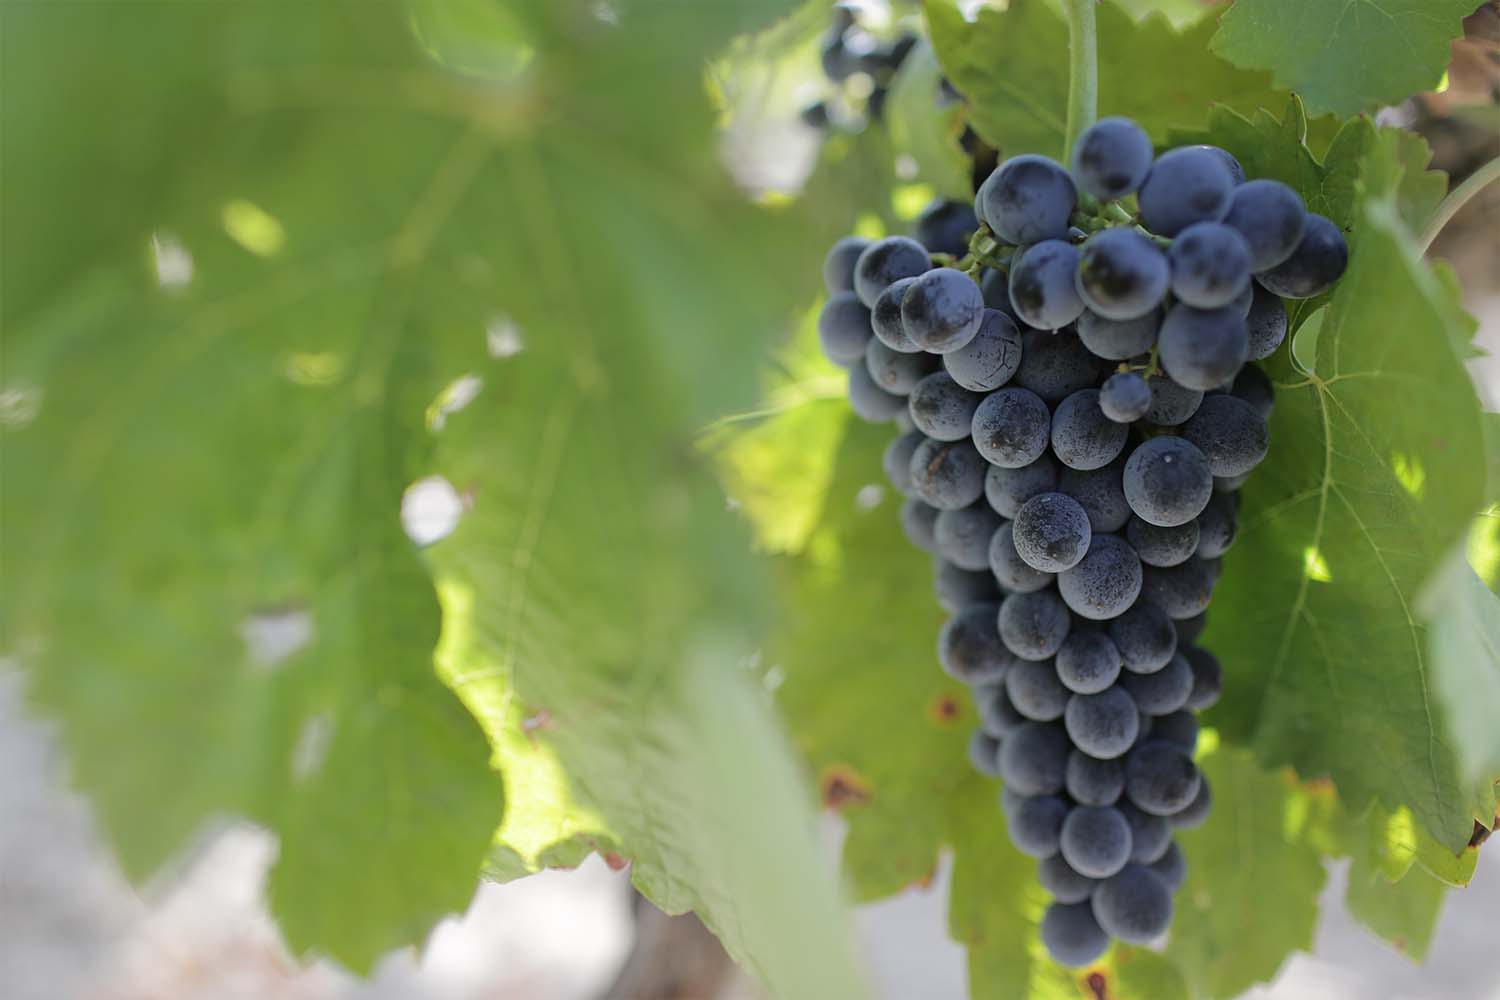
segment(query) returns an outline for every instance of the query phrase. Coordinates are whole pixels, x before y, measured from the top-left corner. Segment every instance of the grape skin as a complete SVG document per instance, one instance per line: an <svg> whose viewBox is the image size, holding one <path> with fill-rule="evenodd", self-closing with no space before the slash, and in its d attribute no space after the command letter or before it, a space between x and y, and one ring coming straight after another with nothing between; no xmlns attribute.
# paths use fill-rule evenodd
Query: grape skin
<svg viewBox="0 0 1500 1000"><path fill-rule="evenodd" d="M1061 165L1044 156L1029 154L1011 158L999 167L981 186L978 196L978 214L1002 241L1015 245L1024 245L1065 236L1077 201L1076 189L1073 179Z"/></svg>
<svg viewBox="0 0 1500 1000"><path fill-rule="evenodd" d="M851 409L863 420L873 423L885 422L893 419L906 408L908 398L887 392L874 382L866 365L861 363L850 366L848 378L848 393Z"/></svg>
<svg viewBox="0 0 1500 1000"><path fill-rule="evenodd" d="M1153 719L1152 737L1177 745L1190 754L1195 753L1200 727L1198 720L1189 706L1174 712Z"/></svg>
<svg viewBox="0 0 1500 1000"><path fill-rule="evenodd" d="M1001 269L986 268L980 280L981 291L986 307L1000 312L1010 318L1020 329L1025 325L1016 312L1009 296L1009 275L1007 270Z"/></svg>
<svg viewBox="0 0 1500 1000"><path fill-rule="evenodd" d="M1230 305L1249 288L1251 276L1251 249L1238 230L1222 224L1205 222L1186 227L1174 240L1168 253L1171 265L1171 289L1178 300L1200 309L1214 309Z"/></svg>
<svg viewBox="0 0 1500 1000"><path fill-rule="evenodd" d="M1152 166L1153 148L1149 137L1135 122L1122 117L1107 117L1097 121L1081 134L1075 146L1072 162L1073 174L1080 188L1103 201L1118 199L1137 191L1145 180Z"/></svg>
<svg viewBox="0 0 1500 1000"><path fill-rule="evenodd" d="M1011 594L999 605L998 628L1002 642L1016 657L1031 661L1047 660L1055 655L1071 629L1071 617L1066 606L1054 591L1042 590L1032 593Z"/></svg>
<svg viewBox="0 0 1500 1000"><path fill-rule="evenodd" d="M1055 404L1074 392L1095 386L1105 375L1109 366L1085 348L1075 332L1069 331L1051 333L1041 330L1027 330L1022 335L1022 361L1012 380L1014 386L1027 389L1049 404Z"/></svg>
<svg viewBox="0 0 1500 1000"><path fill-rule="evenodd" d="M1131 802L1147 813L1168 817L1186 807L1198 792L1201 777L1190 757L1182 748L1166 741L1153 740L1136 747L1126 759L1126 795Z"/></svg>
<svg viewBox="0 0 1500 1000"><path fill-rule="evenodd" d="M880 293L871 309L871 325L875 337L888 348L899 353L908 354L921 353L923 349L909 338L906 332L901 316L901 305L906 293L915 281L916 277L907 277L895 281Z"/></svg>
<svg viewBox="0 0 1500 1000"><path fill-rule="evenodd" d="M1181 425L1195 413L1204 397L1203 391L1183 387L1165 376L1154 375L1146 379L1153 399L1146 415L1147 421L1158 426L1168 427Z"/></svg>
<svg viewBox="0 0 1500 1000"><path fill-rule="evenodd" d="M1187 388L1203 391L1215 389L1232 380L1249 357L1249 338L1245 320L1232 308L1202 310L1180 303L1169 310L1161 328L1158 339L1159 355L1162 366L1174 381Z"/></svg>
<svg viewBox="0 0 1500 1000"><path fill-rule="evenodd" d="M867 344L872 334L870 312L852 293L842 292L830 296L819 314L818 323L819 342L825 356L835 364L846 368L863 361Z"/></svg>
<svg viewBox="0 0 1500 1000"><path fill-rule="evenodd" d="M938 654L940 663L949 676L965 684L975 684L1002 681L1014 660L1002 644L995 628L995 617L999 607L992 604L978 604L966 608L949 619L941 629L938 639Z"/></svg>
<svg viewBox="0 0 1500 1000"><path fill-rule="evenodd" d="M986 475L985 495L992 508L1004 517L1014 518L1024 503L1040 493L1051 492L1056 488L1058 480L1058 467L1054 458L1045 452L1034 462L1018 468L991 466Z"/></svg>
<svg viewBox="0 0 1500 1000"><path fill-rule="evenodd" d="M944 353L962 348L972 340L980 328L984 310L983 298L977 284L964 272L944 267L926 271L910 286L902 300L901 313L903 327L908 338L926 351Z"/></svg>
<svg viewBox="0 0 1500 1000"><path fill-rule="evenodd" d="M1123 662L1119 650L1105 633L1097 631L1073 631L1065 640L1055 657L1055 667L1058 678L1065 687L1074 693L1088 695L1100 693L1109 688L1119 676Z"/></svg>
<svg viewBox="0 0 1500 1000"><path fill-rule="evenodd" d="M1160 859L1166 852L1172 837L1173 823L1166 818L1145 813L1126 801L1118 807L1130 826L1132 843L1131 862L1142 864L1150 864Z"/></svg>
<svg viewBox="0 0 1500 1000"><path fill-rule="evenodd" d="M1124 762L1120 759L1102 760L1088 755L1075 748L1070 752L1065 769L1065 787L1068 795L1081 805L1100 806L1110 806L1115 804L1123 793L1125 782Z"/></svg>
<svg viewBox="0 0 1500 1000"><path fill-rule="evenodd" d="M1132 512L1122 486L1123 459L1118 459L1103 469L1087 471L1063 469L1059 477L1058 491L1073 497L1086 510L1093 533L1103 533L1117 531L1125 526Z"/></svg>
<svg viewBox="0 0 1500 1000"><path fill-rule="evenodd" d="M1164 436L1154 438L1137 447L1125 464L1123 489L1131 510L1144 521L1162 527L1174 527L1188 522L1200 513L1212 495L1213 483L1208 461L1196 447L1181 438Z"/></svg>
<svg viewBox="0 0 1500 1000"><path fill-rule="evenodd" d="M1075 392L1059 403L1053 415L1050 434L1053 453L1068 468L1086 471L1101 468L1109 464L1123 451L1129 432L1125 424L1110 419L1101 408L1101 390L1091 388Z"/></svg>
<svg viewBox="0 0 1500 1000"><path fill-rule="evenodd" d="M1103 760L1114 759L1126 753L1136 741L1139 732L1140 714L1130 693L1120 685L1096 694L1073 694L1067 702L1064 712L1065 727L1075 746L1089 756ZM1125 679L1141 676L1130 674Z"/></svg>
<svg viewBox="0 0 1500 1000"><path fill-rule="evenodd" d="M1114 807L1077 806L1069 812L1063 823L1060 838L1060 853L1074 870L1087 877L1105 879L1120 871L1129 861L1131 849L1130 828L1123 815Z"/></svg>
<svg viewBox="0 0 1500 1000"><path fill-rule="evenodd" d="M1248 403L1231 395L1219 393L1207 396L1197 412L1182 427L1182 437L1195 445L1208 461L1210 471L1216 477L1233 477L1248 473L1266 457L1269 449L1269 428L1264 418Z"/></svg>
<svg viewBox="0 0 1500 1000"><path fill-rule="evenodd" d="M1036 859L1043 859L1058 853L1058 845L1062 823L1069 810L1067 803L1055 795L1025 797L1017 807L1006 811L1007 826L1011 841L1020 852Z"/></svg>
<svg viewBox="0 0 1500 1000"><path fill-rule="evenodd" d="M1215 151L1202 147L1186 147L1169 151L1157 159L1138 194L1140 213L1146 228L1157 235L1173 237L1195 222L1218 221L1228 209L1235 182L1225 163Z"/></svg>
<svg viewBox="0 0 1500 1000"><path fill-rule="evenodd" d="M1205 559L1220 557L1231 548L1236 538L1238 517L1232 494L1216 493L1196 520L1202 537L1196 554Z"/></svg>
<svg viewBox="0 0 1500 1000"><path fill-rule="evenodd" d="M883 468L889 481L904 496L911 497L913 490L911 476L911 458L916 449L926 437L916 430L906 433L892 440L883 453Z"/></svg>
<svg viewBox="0 0 1500 1000"><path fill-rule="evenodd" d="M1168 259L1149 238L1130 228L1121 227L1102 230L1090 237L1079 254L1076 269L1076 286L1078 294L1091 311L1109 320L1126 321L1146 316L1158 307L1173 281L1173 273Z"/></svg>
<svg viewBox="0 0 1500 1000"><path fill-rule="evenodd" d="M934 576L934 587L940 606L951 613L956 613L975 603L997 603L1002 598L995 579L986 566L984 571L973 571L961 568L942 558L937 561Z"/></svg>
<svg viewBox="0 0 1500 1000"><path fill-rule="evenodd" d="M1231 387L1231 394L1249 404L1264 420L1269 421L1274 409L1274 387L1270 379L1257 365L1246 365L1239 373Z"/></svg>
<svg viewBox="0 0 1500 1000"><path fill-rule="evenodd" d="M1120 652L1125 670L1146 675L1162 669L1170 663L1177 650L1179 638L1172 621L1161 609L1147 602L1139 602L1108 624L1107 632Z"/></svg>
<svg viewBox="0 0 1500 1000"><path fill-rule="evenodd" d="M1257 275L1257 279L1264 287L1283 298L1300 299L1310 298L1325 292L1343 275L1348 263L1348 246L1342 234L1334 223L1320 215L1308 212L1304 234L1295 251L1282 263Z"/></svg>
<svg viewBox="0 0 1500 1000"><path fill-rule="evenodd" d="M1058 575L1058 590L1069 609L1084 618L1099 621L1109 620L1126 611L1140 595L1142 587L1142 566L1134 551L1119 536L1104 534L1093 537L1086 555L1077 565Z"/></svg>
<svg viewBox="0 0 1500 1000"><path fill-rule="evenodd" d="M842 292L852 292L854 287L854 270L858 258L872 241L860 237L848 236L836 241L825 258L823 272L825 287L830 295Z"/></svg>
<svg viewBox="0 0 1500 1000"><path fill-rule="evenodd" d="M900 516L902 527L909 540L919 548L929 552L936 552L934 533L936 519L940 511L916 497L911 497L903 505Z"/></svg>
<svg viewBox="0 0 1500 1000"><path fill-rule="evenodd" d="M966 389L978 392L989 392L1004 386L1014 375L1020 365L1022 356L1022 342L1019 330L1010 317L995 309L986 309L978 331L968 345L942 355L942 364L955 382Z"/></svg>
<svg viewBox="0 0 1500 1000"><path fill-rule="evenodd" d="M1164 668L1149 674L1127 672L1120 678L1120 686L1128 692L1141 711L1152 716L1167 715L1184 707L1191 692L1193 684L1193 675L1189 663L1182 654L1178 652Z"/></svg>
<svg viewBox="0 0 1500 1000"><path fill-rule="evenodd" d="M1306 210L1302 198L1288 186L1277 181L1260 179L1247 182L1236 188L1231 197L1229 208L1224 218L1224 224L1235 229L1242 235L1251 254L1250 267L1257 272L1265 271L1282 263L1295 251L1305 230Z"/></svg>
<svg viewBox="0 0 1500 1000"><path fill-rule="evenodd" d="M1023 321L1030 326L1042 330L1057 330L1073 322L1083 313L1085 304L1077 289L1074 275L1078 268L1080 255L1078 249L1069 243L1053 239L1040 242L1028 247L1010 269L1009 293L1012 304Z"/></svg>
<svg viewBox="0 0 1500 1000"><path fill-rule="evenodd" d="M947 442L960 441L970 436L976 411L984 397L957 384L946 371L937 371L924 377L911 391L908 401L910 413L916 427L932 439Z"/></svg>
<svg viewBox="0 0 1500 1000"><path fill-rule="evenodd" d="M914 226L913 237L931 252L962 256L967 253L970 237L978 229L979 223L972 205L961 201L939 198L932 201L918 217Z"/></svg>
<svg viewBox="0 0 1500 1000"><path fill-rule="evenodd" d="M1173 619L1191 618L1207 609L1216 579L1216 570L1210 561L1195 557L1180 565L1167 568L1145 567L1142 594L1144 599L1157 606Z"/></svg>
<svg viewBox="0 0 1500 1000"><path fill-rule="evenodd" d="M1180 620L1173 620L1172 624L1179 643L1184 645L1195 641L1204 631L1207 622L1206 613L1200 613Z"/></svg>
<svg viewBox="0 0 1500 1000"><path fill-rule="evenodd" d="M1196 553L1200 539L1200 527L1196 519L1174 527L1165 527L1154 525L1133 516L1126 529L1126 537L1145 565L1160 567L1178 566Z"/></svg>
<svg viewBox="0 0 1500 1000"><path fill-rule="evenodd" d="M1106 318L1088 309L1076 320L1076 329L1079 339L1088 351L1101 359L1123 361L1147 354L1156 343L1163 314L1158 308L1132 319L1119 321Z"/></svg>
<svg viewBox="0 0 1500 1000"><path fill-rule="evenodd" d="M1005 522L992 536L989 551L989 564L992 574L1002 587L1013 593L1030 593L1044 589L1054 583L1055 575L1037 570L1025 562L1016 550L1013 539L1013 523Z"/></svg>
<svg viewBox="0 0 1500 1000"><path fill-rule="evenodd" d="M1254 285L1253 301L1246 318L1246 325L1249 344L1248 360L1255 361L1263 360L1273 355L1285 340L1288 330L1288 317L1282 300L1257 281Z"/></svg>
<svg viewBox="0 0 1500 1000"><path fill-rule="evenodd" d="M1147 866L1148 870L1158 875L1171 892L1176 892L1181 888L1186 876L1186 866L1184 856L1178 844L1172 841L1161 859Z"/></svg>
<svg viewBox="0 0 1500 1000"><path fill-rule="evenodd" d="M910 470L913 489L917 497L938 510L958 509L969 506L983 494L985 462L969 441L943 442L929 439L920 443L912 455Z"/></svg>
<svg viewBox="0 0 1500 1000"><path fill-rule="evenodd" d="M935 522L934 535L939 554L957 567L970 571L989 570L989 550L992 537L1001 526L1003 520L984 503L977 503L964 509L942 511Z"/></svg>
<svg viewBox="0 0 1500 1000"><path fill-rule="evenodd" d="M1083 902L1069 904L1058 901L1048 906L1040 925L1040 936L1051 958L1062 966L1081 968L1091 964L1104 954L1109 945L1109 937L1094 917L1090 904Z"/></svg>
<svg viewBox="0 0 1500 1000"><path fill-rule="evenodd" d="M971 735L968 747L969 758L974 769L987 777L998 778L1000 774L998 764L1000 741L982 730L977 730Z"/></svg>
<svg viewBox="0 0 1500 1000"><path fill-rule="evenodd" d="M1122 425L1127 425L1143 418L1149 413L1152 403L1151 389L1145 380L1136 372L1119 372L1107 379L1099 391L1099 407L1107 418Z"/></svg>
<svg viewBox="0 0 1500 1000"><path fill-rule="evenodd" d="M985 396L973 413L971 424L973 445L985 460L1000 467L1019 468L1030 465L1047 450L1051 417L1046 405L1037 395L1023 388L1010 386Z"/></svg>
<svg viewBox="0 0 1500 1000"><path fill-rule="evenodd" d="M891 236L874 242L861 253L854 268L854 291L865 306L873 307L879 295L892 283L902 278L915 277L924 273L932 266L928 252L920 243L907 237Z"/></svg>
<svg viewBox="0 0 1500 1000"><path fill-rule="evenodd" d="M1038 880L1044 889L1052 895L1059 904L1084 903L1091 895L1099 881L1080 874L1072 869L1058 852L1040 861L1037 868Z"/></svg>
<svg viewBox="0 0 1500 1000"><path fill-rule="evenodd" d="M1053 492L1035 496L1023 505L1012 525L1012 541L1021 559L1034 569L1046 573L1058 573L1072 568L1082 559L1088 550L1092 536L1087 514L1075 500L1065 494Z"/></svg>
<svg viewBox="0 0 1500 1000"><path fill-rule="evenodd" d="M1036 722L1051 722L1063 717L1072 695L1059 681L1053 664L1049 661L1028 661L1012 665L1006 675L1006 691L1012 705L1023 716Z"/></svg>
<svg viewBox="0 0 1500 1000"><path fill-rule="evenodd" d="M1211 653L1199 647L1186 645L1183 650L1183 654L1187 659L1193 671L1193 688L1185 707L1192 711L1204 711L1216 704L1222 692L1222 668L1217 658Z"/></svg>
<svg viewBox="0 0 1500 1000"><path fill-rule="evenodd" d="M879 387L892 394L902 396L908 396L923 378L932 373L937 364L936 358L924 353L903 353L892 350L878 338L872 337L867 341L865 353L865 364L873 380Z"/></svg>
<svg viewBox="0 0 1500 1000"><path fill-rule="evenodd" d="M1111 936L1130 944L1145 945L1160 937L1170 925L1173 909L1171 894L1165 882L1154 872L1142 865L1130 864L1098 887L1091 898L1092 911L1101 929Z"/></svg>
<svg viewBox="0 0 1500 1000"><path fill-rule="evenodd" d="M1068 739L1061 726L1054 723L1027 722L1006 736L1002 742L1000 754L1000 771L1007 791L1026 796L1057 794L1062 789L1069 745Z"/></svg>
<svg viewBox="0 0 1500 1000"><path fill-rule="evenodd" d="M1206 822L1211 809L1212 797L1210 786L1206 778L1201 780L1198 793L1190 803L1180 811L1173 814L1169 819L1169 824L1172 829L1194 829Z"/></svg>
<svg viewBox="0 0 1500 1000"><path fill-rule="evenodd" d="M1011 702L1003 682L974 687L975 702L983 730L999 740L1005 739L1029 721L1017 711Z"/></svg>

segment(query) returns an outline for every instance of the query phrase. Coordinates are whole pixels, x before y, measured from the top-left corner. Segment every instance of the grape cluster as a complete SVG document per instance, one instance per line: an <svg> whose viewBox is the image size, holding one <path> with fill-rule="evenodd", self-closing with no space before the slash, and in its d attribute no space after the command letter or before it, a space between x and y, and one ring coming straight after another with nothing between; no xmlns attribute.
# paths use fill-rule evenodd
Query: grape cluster
<svg viewBox="0 0 1500 1000"><path fill-rule="evenodd" d="M868 93L864 107L865 117L875 122L881 119L891 83L904 62L918 43L918 35L905 31L886 43L860 25L857 8L842 3L833 7L831 24L819 43L819 57L825 77L835 88L842 88L851 80L862 75L868 78ZM834 117L827 100L819 100L801 110L801 119L806 125L821 129L832 127Z"/></svg>
<svg viewBox="0 0 1500 1000"><path fill-rule="evenodd" d="M867 421L895 421L902 432L884 453L887 478L907 497L900 518L911 541L934 554L937 599L951 614L937 641L940 666L971 688L981 723L969 746L974 767L1003 781L1002 807L1014 845L1039 860L1039 879L1055 898L1040 927L1044 943L1057 961L1078 967L1098 959L1113 938L1144 945L1166 933L1186 865L1172 832L1206 821L1211 792L1194 761L1200 711L1216 703L1222 686L1219 661L1196 643L1225 554L1236 540L1240 487L1267 452L1273 387L1254 362L1274 353L1288 334L1284 300L1327 292L1346 268L1343 234L1280 182L1249 179L1229 152L1206 145L1156 152L1139 126L1117 117L1100 121L1080 136L1071 171L1045 157L1024 154L1004 162L980 185L974 207L941 202L922 216L916 238L841 239L825 259L829 299L818 328L827 357L848 369L850 404Z"/></svg>

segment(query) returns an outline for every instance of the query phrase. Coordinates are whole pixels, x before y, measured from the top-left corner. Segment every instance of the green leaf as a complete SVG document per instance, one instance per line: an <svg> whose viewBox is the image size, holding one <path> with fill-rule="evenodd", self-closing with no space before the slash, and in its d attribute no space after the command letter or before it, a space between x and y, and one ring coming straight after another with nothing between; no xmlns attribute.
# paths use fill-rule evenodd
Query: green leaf
<svg viewBox="0 0 1500 1000"><path fill-rule="evenodd" d="M479 87L440 68L413 36L402 4L10 5L3 10L4 230L37 233L33 254L3 256L6 384L38 404L6 421L3 521L31 527L6 537L5 645L30 668L36 706L59 717L72 764L133 876L148 875L215 816L242 814L280 835L271 899L291 946L364 968L468 902L487 855L498 876L579 860L589 847L620 852L645 893L670 909L695 908L779 995L857 996L837 887L818 862L807 796L760 694L737 663L755 645L763 582L692 439L705 421L754 398L753 376L789 290L815 286L821 249L794 218L753 208L724 178L702 85L703 57L775 4L683 6L663 1L635 4L620 24L580 35L574 8L538 2L504 7L535 56L513 85ZM434 473L459 522L448 538L420 551L401 532L402 489Z"/></svg>
<svg viewBox="0 0 1500 1000"><path fill-rule="evenodd" d="M1430 622L1435 694L1447 715L1455 751L1466 780L1481 788L1491 786L1500 772L1500 598L1483 582L1460 551L1455 551L1421 598L1419 612ZM1476 817L1482 820L1494 815L1493 810Z"/></svg>
<svg viewBox="0 0 1500 1000"><path fill-rule="evenodd" d="M1319 850L1308 840L1308 817L1315 805L1289 775L1265 772L1248 752L1222 746L1200 757L1200 764L1214 791L1213 814L1204 826L1178 834L1187 862L1187 879L1179 894L1166 956L1180 967L1198 996L1237 997L1252 985L1271 979L1292 951L1310 948L1318 911L1318 894L1325 878Z"/></svg>
<svg viewBox="0 0 1500 1000"><path fill-rule="evenodd" d="M1235 66L1273 72L1277 86L1298 92L1315 114L1330 112L1343 116L1400 102L1415 92L1436 87L1450 59L1449 43L1462 35L1461 19L1474 11L1472 0L1353 0L1339 3L1298 0L1237 0L1223 16L1210 46Z"/></svg>
<svg viewBox="0 0 1500 1000"><path fill-rule="evenodd" d="M972 127L1006 156L1032 152L1058 157L1062 155L1067 95L1067 31L1061 16L1044 0L1013 0L1005 11L983 6L972 23L965 21L953 0L926 0L924 7L933 44L946 74L969 99ZM1111 0L1098 7L1100 115L1124 115L1133 118L1158 142L1165 141L1172 128L1201 128L1215 103L1250 111L1266 103L1278 102L1267 74L1237 69L1207 51L1207 39L1214 29L1211 19L1180 31L1157 13L1138 23Z"/></svg>
<svg viewBox="0 0 1500 1000"><path fill-rule="evenodd" d="M1417 592L1464 531L1483 491L1482 472L1471 459L1481 446L1478 404L1456 348L1472 330L1457 307L1454 286L1419 262L1399 210L1403 199L1414 204L1405 140L1377 131L1360 162L1358 202L1353 210L1350 267L1331 299L1316 344L1316 374L1296 382L1285 360L1273 362L1271 371L1284 382L1272 423L1273 453L1246 488L1242 537L1228 560L1205 643L1225 660L1227 696L1212 715L1233 739L1251 740L1267 764L1290 763L1305 774L1329 774L1352 809L1360 810L1371 800L1410 806L1420 824L1455 854L1463 848L1484 797L1461 773L1450 727L1435 687L1429 630L1417 613Z"/></svg>

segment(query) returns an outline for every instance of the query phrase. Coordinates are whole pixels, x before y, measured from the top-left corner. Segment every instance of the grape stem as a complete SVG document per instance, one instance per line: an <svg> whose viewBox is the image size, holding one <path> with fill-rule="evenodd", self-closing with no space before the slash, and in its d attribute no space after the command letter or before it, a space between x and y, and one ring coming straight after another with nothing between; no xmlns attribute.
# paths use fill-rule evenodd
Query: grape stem
<svg viewBox="0 0 1500 1000"><path fill-rule="evenodd" d="M1097 118L1098 77L1096 18L1096 0L1066 0L1065 4L1069 30L1069 91L1063 153L1063 161L1068 162L1077 139Z"/></svg>
<svg viewBox="0 0 1500 1000"><path fill-rule="evenodd" d="M1485 187L1500 177L1500 156L1480 167L1447 195L1435 210L1420 234L1419 241L1420 253L1425 254L1440 232L1459 210Z"/></svg>

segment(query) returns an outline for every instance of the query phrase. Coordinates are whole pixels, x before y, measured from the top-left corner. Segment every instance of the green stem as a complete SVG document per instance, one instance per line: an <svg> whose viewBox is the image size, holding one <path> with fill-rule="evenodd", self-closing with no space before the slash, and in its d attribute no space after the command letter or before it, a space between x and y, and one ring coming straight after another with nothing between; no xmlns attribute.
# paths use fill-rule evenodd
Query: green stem
<svg viewBox="0 0 1500 1000"><path fill-rule="evenodd" d="M1474 171L1465 181L1449 192L1433 213L1419 237L1420 251L1425 254L1439 233L1458 211L1481 190L1500 176L1500 157L1496 157Z"/></svg>
<svg viewBox="0 0 1500 1000"><path fill-rule="evenodd" d="M1063 157L1066 163L1069 159L1078 137L1096 120L1098 87L1097 49L1095 13L1096 0L1065 0L1069 31L1069 89Z"/></svg>

